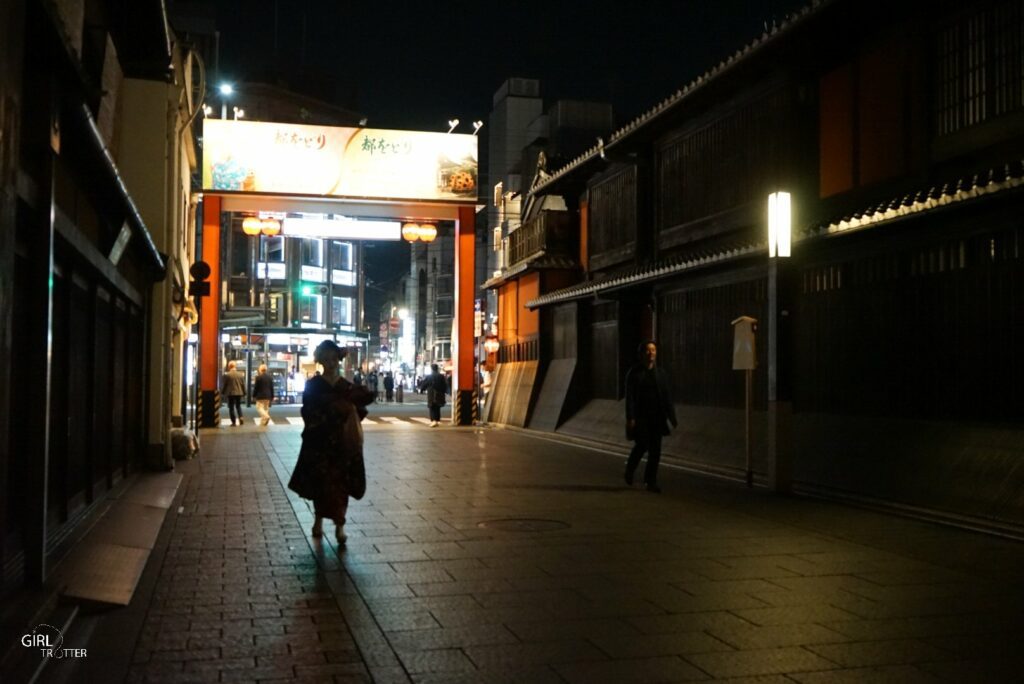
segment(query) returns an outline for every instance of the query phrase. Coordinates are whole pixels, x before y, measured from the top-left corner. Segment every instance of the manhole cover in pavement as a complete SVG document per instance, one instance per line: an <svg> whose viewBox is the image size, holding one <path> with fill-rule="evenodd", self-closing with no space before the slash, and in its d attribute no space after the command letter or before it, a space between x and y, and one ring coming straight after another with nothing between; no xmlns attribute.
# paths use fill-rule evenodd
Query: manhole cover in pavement
<svg viewBox="0 0 1024 684"><path fill-rule="evenodd" d="M555 520L533 519L499 519L479 522L477 526L481 528L508 531L539 532L563 529L571 526L567 523Z"/></svg>

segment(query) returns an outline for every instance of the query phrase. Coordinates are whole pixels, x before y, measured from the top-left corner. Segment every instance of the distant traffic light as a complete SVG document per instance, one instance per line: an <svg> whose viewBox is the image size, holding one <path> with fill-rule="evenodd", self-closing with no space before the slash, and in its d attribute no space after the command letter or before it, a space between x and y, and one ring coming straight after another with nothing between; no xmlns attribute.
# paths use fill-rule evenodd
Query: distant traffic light
<svg viewBox="0 0 1024 684"><path fill-rule="evenodd" d="M327 285L320 285L303 282L300 288L301 294L304 296L309 296L324 295L328 293L329 289Z"/></svg>

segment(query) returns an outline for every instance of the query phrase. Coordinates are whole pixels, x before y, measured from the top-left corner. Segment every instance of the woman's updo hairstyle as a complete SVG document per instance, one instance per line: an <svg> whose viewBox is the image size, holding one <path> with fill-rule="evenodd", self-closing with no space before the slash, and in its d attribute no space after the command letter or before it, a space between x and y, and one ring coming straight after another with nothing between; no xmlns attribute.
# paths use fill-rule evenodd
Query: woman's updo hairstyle
<svg viewBox="0 0 1024 684"><path fill-rule="evenodd" d="M345 356L347 351L339 346L333 340L323 340L316 348L314 352L314 360L318 363L323 363L324 356L329 352L335 352L340 362Z"/></svg>

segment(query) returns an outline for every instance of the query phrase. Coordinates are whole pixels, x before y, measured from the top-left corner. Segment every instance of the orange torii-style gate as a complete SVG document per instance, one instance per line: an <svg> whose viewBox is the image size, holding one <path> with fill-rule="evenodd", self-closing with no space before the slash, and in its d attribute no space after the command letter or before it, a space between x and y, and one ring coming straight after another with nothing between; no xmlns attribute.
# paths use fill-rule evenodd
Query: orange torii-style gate
<svg viewBox="0 0 1024 684"><path fill-rule="evenodd" d="M210 265L210 293L203 303L200 325L199 385L202 405L211 406L218 400L220 363L221 254L221 212L292 212L340 214L347 217L423 221L451 220L455 222L455 318L452 343L453 373L453 423L471 425L475 414L474 365L475 232L474 225L477 190L477 138L472 135L207 119L203 131L203 206L202 257ZM214 426L210 418L201 421L204 426Z"/></svg>

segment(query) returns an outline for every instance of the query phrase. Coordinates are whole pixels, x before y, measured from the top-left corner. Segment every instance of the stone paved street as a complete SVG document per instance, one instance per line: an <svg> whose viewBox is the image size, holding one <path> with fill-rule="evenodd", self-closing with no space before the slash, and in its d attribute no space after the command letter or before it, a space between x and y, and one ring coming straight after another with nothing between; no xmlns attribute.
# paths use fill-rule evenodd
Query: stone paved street
<svg viewBox="0 0 1024 684"><path fill-rule="evenodd" d="M1024 544L808 499L785 498L664 468L661 496L623 485L621 456L508 430L384 426L366 432L369 494L350 508L347 549L337 556L329 523L322 544L309 538L310 508L282 486L298 454L300 428L281 424L264 429L248 426L203 433L203 456L181 467L187 476L147 571L152 580L131 606L142 623L137 635L122 635L122 649L134 640L127 682L350 682L669 682L717 679L748 682L1018 682L1024 669L1024 582Z"/></svg>

